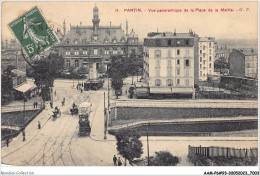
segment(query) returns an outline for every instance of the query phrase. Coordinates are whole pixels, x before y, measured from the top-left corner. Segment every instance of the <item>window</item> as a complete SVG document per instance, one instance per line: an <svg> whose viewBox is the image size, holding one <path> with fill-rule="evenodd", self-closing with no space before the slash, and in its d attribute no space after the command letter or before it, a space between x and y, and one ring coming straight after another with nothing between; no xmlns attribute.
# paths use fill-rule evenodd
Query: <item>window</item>
<svg viewBox="0 0 260 176"><path fill-rule="evenodd" d="M203 64L205 65L205 60L203 60Z"/></svg>
<svg viewBox="0 0 260 176"><path fill-rule="evenodd" d="M200 54L202 54L202 50L200 50Z"/></svg>
<svg viewBox="0 0 260 176"><path fill-rule="evenodd" d="M200 76L202 76L202 71L200 71Z"/></svg>
<svg viewBox="0 0 260 176"><path fill-rule="evenodd" d="M155 86L160 86L161 84L161 80L160 79L156 79L155 82Z"/></svg>
<svg viewBox="0 0 260 176"><path fill-rule="evenodd" d="M172 61L171 60L167 60L167 65L168 67L172 67Z"/></svg>
<svg viewBox="0 0 260 176"><path fill-rule="evenodd" d="M177 68L177 73L175 74L180 75L180 70L181 69Z"/></svg>
<svg viewBox="0 0 260 176"><path fill-rule="evenodd" d="M65 54L67 55L65 56L70 56L70 51L68 49Z"/></svg>
<svg viewBox="0 0 260 176"><path fill-rule="evenodd" d="M155 50L155 56L156 58L160 58L161 56L161 51L159 50Z"/></svg>
<svg viewBox="0 0 260 176"><path fill-rule="evenodd" d="M209 43L209 47L212 47L211 43Z"/></svg>
<svg viewBox="0 0 260 176"><path fill-rule="evenodd" d="M160 77L160 69L156 69L156 77Z"/></svg>
<svg viewBox="0 0 260 176"><path fill-rule="evenodd" d="M105 48L105 55L109 55L109 49L107 48Z"/></svg>
<svg viewBox="0 0 260 176"><path fill-rule="evenodd" d="M246 63L246 67L249 68L250 68L250 63Z"/></svg>
<svg viewBox="0 0 260 176"><path fill-rule="evenodd" d="M172 56L171 51L172 50L168 50L168 57L171 57Z"/></svg>
<svg viewBox="0 0 260 176"><path fill-rule="evenodd" d="M125 54L125 48L121 48L121 53L122 55Z"/></svg>
<svg viewBox="0 0 260 176"><path fill-rule="evenodd" d="M200 64L200 69L202 69L202 64Z"/></svg>
<svg viewBox="0 0 260 176"><path fill-rule="evenodd" d="M171 46L171 40L168 40L168 46Z"/></svg>
<svg viewBox="0 0 260 176"><path fill-rule="evenodd" d="M70 67L70 60L66 60L66 66L69 67Z"/></svg>
<svg viewBox="0 0 260 176"><path fill-rule="evenodd" d="M74 54L76 56L80 55L79 54L78 49L75 49Z"/></svg>
<svg viewBox="0 0 260 176"><path fill-rule="evenodd" d="M187 78L188 76L189 78L189 69L186 69L185 73Z"/></svg>
<svg viewBox="0 0 260 176"><path fill-rule="evenodd" d="M160 67L160 60L156 60L156 67Z"/></svg>
<svg viewBox="0 0 260 176"><path fill-rule="evenodd" d="M167 72L167 76L170 77L172 76L172 69L168 69Z"/></svg>
<svg viewBox="0 0 260 176"><path fill-rule="evenodd" d="M209 55L209 61L213 60L212 59L211 55L210 57Z"/></svg>
<svg viewBox="0 0 260 176"><path fill-rule="evenodd" d="M117 54L117 49L115 48L113 48L113 54Z"/></svg>
<svg viewBox="0 0 260 176"><path fill-rule="evenodd" d="M212 64L211 66L211 62L209 65L209 68L211 68Z"/></svg>
<svg viewBox="0 0 260 176"><path fill-rule="evenodd" d="M189 57L189 50L187 50L185 51L186 57Z"/></svg>
<svg viewBox="0 0 260 176"><path fill-rule="evenodd" d="M83 49L83 55L87 55L87 49Z"/></svg>
<svg viewBox="0 0 260 176"><path fill-rule="evenodd" d="M181 60L177 59L177 65L180 65L180 61Z"/></svg>
<svg viewBox="0 0 260 176"><path fill-rule="evenodd" d="M94 49L94 55L98 55L98 49Z"/></svg>
<svg viewBox="0 0 260 176"><path fill-rule="evenodd" d="M180 50L177 50L177 55L180 55Z"/></svg>
<svg viewBox="0 0 260 176"><path fill-rule="evenodd" d="M211 48L209 51L209 54L213 54L211 52Z"/></svg>
<svg viewBox="0 0 260 176"><path fill-rule="evenodd" d="M75 67L79 67L79 60L75 60Z"/></svg>
<svg viewBox="0 0 260 176"><path fill-rule="evenodd" d="M170 86L174 85L173 84L173 83L172 79L168 79L167 81L167 85Z"/></svg>
<svg viewBox="0 0 260 176"><path fill-rule="evenodd" d="M177 79L177 85L180 85L180 79Z"/></svg>
<svg viewBox="0 0 260 176"><path fill-rule="evenodd" d="M189 40L186 40L186 45L189 45Z"/></svg>
<svg viewBox="0 0 260 176"><path fill-rule="evenodd" d="M207 69L205 68L207 67L203 67L203 70Z"/></svg>
<svg viewBox="0 0 260 176"><path fill-rule="evenodd" d="M203 54L203 58L205 58L206 54L204 52Z"/></svg>
<svg viewBox="0 0 260 176"><path fill-rule="evenodd" d="M189 79L186 79L186 86L189 86Z"/></svg>
<svg viewBox="0 0 260 176"><path fill-rule="evenodd" d="M116 43L116 40L113 40L113 43Z"/></svg>
<svg viewBox="0 0 260 176"><path fill-rule="evenodd" d="M204 46L203 44L203 50L207 49L206 48L205 44Z"/></svg>
<svg viewBox="0 0 260 176"><path fill-rule="evenodd" d="M188 59L186 59L185 62L185 66L188 67L190 66L190 63Z"/></svg>
<svg viewBox="0 0 260 176"><path fill-rule="evenodd" d="M66 42L67 46L69 43L68 39Z"/></svg>
<svg viewBox="0 0 260 176"><path fill-rule="evenodd" d="M202 62L202 57L200 57L200 62Z"/></svg>

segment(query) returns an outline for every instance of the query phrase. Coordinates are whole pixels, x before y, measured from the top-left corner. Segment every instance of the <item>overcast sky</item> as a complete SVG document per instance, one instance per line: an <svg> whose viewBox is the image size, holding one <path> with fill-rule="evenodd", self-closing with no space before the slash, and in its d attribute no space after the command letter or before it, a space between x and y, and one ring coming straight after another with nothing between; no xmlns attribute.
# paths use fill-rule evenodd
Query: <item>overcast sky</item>
<svg viewBox="0 0 260 176"><path fill-rule="evenodd" d="M154 32L158 29L161 32L169 31L186 32L191 28L198 34L203 37L207 36L211 36L217 39L257 39L258 24L257 9L257 2L96 2L98 9L99 7L100 26L109 24L111 20L113 26L122 24L123 31L125 28L125 21L128 20L129 26L129 31L133 28L140 38L146 37L148 32ZM4 40L13 36L8 28L8 23L15 19L25 12L37 5L41 10L45 18L51 23L62 25L65 18L68 30L70 23L73 25L79 25L81 21L83 25L92 25L93 9L95 2L4 2L2 5L2 39ZM159 9L181 9L182 12L148 12L148 9L155 9L156 11ZM190 9L212 9L214 12L191 12ZM226 8L234 9L234 12L215 12L215 9L219 9ZM132 8L141 9L143 12L122 12L126 9L130 9ZM188 8L189 12L183 12L183 10ZM239 8L243 8L243 12L239 11ZM121 12L114 12L117 8Z"/></svg>

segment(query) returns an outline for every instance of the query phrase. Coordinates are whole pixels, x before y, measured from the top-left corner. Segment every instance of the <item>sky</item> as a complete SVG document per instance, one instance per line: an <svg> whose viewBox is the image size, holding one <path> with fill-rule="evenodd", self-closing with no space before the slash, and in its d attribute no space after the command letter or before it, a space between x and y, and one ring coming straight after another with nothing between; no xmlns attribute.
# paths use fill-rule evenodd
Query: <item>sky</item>
<svg viewBox="0 0 260 176"><path fill-rule="evenodd" d="M30 2L3 2L1 12L1 22L2 40L9 38L15 38L8 27L8 23L17 18L27 11L36 6L41 10L44 16L49 22L49 24L55 24L56 27L62 26L64 19L66 22L67 32L70 25L80 25L80 21L84 25L92 25L93 12L93 8L96 4L99 10L100 26L109 25L111 20L112 25L122 25L123 30L125 30L125 23L127 19L130 32L133 28L140 38L145 38L149 32L157 32L155 31L164 32L168 31L172 32L176 29L177 34L178 33L188 32L190 28L202 37L214 37L217 39L258 39L258 7L257 2L203 2L170 2L166 1L162 2L101 2L74 2L68 1L62 2L40 1ZM227 11L221 12L222 7L224 9L233 9L233 12ZM130 9L138 9L142 12L130 12ZM172 10L169 12L162 12L161 10ZM155 12L149 12L149 9L155 10ZM184 8L188 10L188 12L184 12ZM204 8L207 12L202 12ZM216 9L220 10L217 12L214 10ZM195 12L191 12L192 8Z"/></svg>

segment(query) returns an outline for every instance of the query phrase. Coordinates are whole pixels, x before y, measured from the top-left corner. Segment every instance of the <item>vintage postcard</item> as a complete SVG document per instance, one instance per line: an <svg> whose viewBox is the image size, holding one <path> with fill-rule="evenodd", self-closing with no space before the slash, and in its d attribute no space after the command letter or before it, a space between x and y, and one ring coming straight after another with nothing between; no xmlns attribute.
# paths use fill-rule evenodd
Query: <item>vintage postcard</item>
<svg viewBox="0 0 260 176"><path fill-rule="evenodd" d="M188 175L259 175L258 160L258 1L208 1L204 2L194 1L46 1L4 1L1 5L1 167L1 175L66 175L109 174Z"/></svg>

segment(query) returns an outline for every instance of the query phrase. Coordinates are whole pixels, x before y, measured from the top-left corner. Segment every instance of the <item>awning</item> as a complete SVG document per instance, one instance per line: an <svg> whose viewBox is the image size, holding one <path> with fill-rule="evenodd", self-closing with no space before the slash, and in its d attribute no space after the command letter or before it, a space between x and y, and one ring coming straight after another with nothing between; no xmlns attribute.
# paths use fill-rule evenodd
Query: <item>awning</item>
<svg viewBox="0 0 260 176"><path fill-rule="evenodd" d="M193 93L193 89L191 88L179 88L163 87L150 87L150 93L166 94L181 93L185 94L192 93Z"/></svg>
<svg viewBox="0 0 260 176"><path fill-rule="evenodd" d="M14 89L23 93L24 93L35 88L37 86L29 84L25 83L27 84L24 84L18 87L14 88Z"/></svg>

